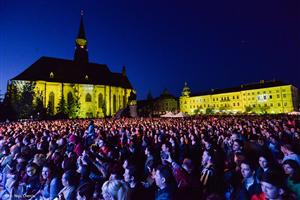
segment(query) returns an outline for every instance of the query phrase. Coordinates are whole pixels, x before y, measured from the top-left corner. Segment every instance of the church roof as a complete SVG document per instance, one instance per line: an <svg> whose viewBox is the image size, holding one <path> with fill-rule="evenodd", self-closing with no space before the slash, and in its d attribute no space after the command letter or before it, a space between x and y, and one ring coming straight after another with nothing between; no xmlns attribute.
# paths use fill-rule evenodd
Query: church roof
<svg viewBox="0 0 300 200"><path fill-rule="evenodd" d="M126 76L122 75L122 73L115 73L111 72L105 64L87 63L81 63L70 60L56 58L46 57L41 57L24 71L11 80L23 80L38 81L38 80L50 82L71 83L89 84L98 85L105 85L116 86L125 88L129 89L133 89L132 85Z"/></svg>
<svg viewBox="0 0 300 200"><path fill-rule="evenodd" d="M235 87L222 89L212 89L209 91L197 93L194 93L189 96L195 96L210 95L217 94L234 92L238 92L242 91L249 90L257 89L274 87L278 86L291 85L282 82L280 81L274 80L272 81L262 81L258 83L246 84Z"/></svg>

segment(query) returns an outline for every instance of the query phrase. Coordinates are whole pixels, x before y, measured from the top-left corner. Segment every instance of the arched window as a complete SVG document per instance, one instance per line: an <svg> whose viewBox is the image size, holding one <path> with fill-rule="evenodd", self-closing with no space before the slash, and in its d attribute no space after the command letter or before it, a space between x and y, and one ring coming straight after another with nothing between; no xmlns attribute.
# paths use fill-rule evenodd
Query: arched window
<svg viewBox="0 0 300 200"><path fill-rule="evenodd" d="M98 108L102 108L103 104L103 97L102 93L99 93L98 98Z"/></svg>
<svg viewBox="0 0 300 200"><path fill-rule="evenodd" d="M113 95L113 111L115 114L116 110L116 95Z"/></svg>
<svg viewBox="0 0 300 200"><path fill-rule="evenodd" d="M92 98L90 94L88 93L86 96L85 101L87 102L91 102L92 100Z"/></svg>
<svg viewBox="0 0 300 200"><path fill-rule="evenodd" d="M67 103L70 104L71 104L73 100L73 96L71 92L69 92L67 96Z"/></svg>
<svg viewBox="0 0 300 200"><path fill-rule="evenodd" d="M55 97L55 96L53 92L50 92L49 97L49 101L48 105L50 110L49 109L50 113L54 114L54 109L55 101L54 103Z"/></svg>

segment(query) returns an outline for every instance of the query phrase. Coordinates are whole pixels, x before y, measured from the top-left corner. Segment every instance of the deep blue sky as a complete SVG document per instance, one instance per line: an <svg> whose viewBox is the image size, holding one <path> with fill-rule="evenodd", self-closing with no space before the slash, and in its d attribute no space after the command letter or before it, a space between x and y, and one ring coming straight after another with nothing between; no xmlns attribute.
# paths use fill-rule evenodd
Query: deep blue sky
<svg viewBox="0 0 300 200"><path fill-rule="evenodd" d="M40 57L45 56L72 59L75 45L74 41L78 33L80 17L80 10L84 9L84 22L88 45L90 61L107 64L113 72L121 71L123 65L127 66L127 74L138 94L139 99L145 98L150 89L153 96L159 96L165 87L178 97L186 80L193 92L199 92L214 88L224 88L262 80L277 79L300 86L300 0L251 0L246 1L236 0L217 1L213 0L177 0L84 0L28 0L24 1L16 0L0 0L0 93L4 93L7 80L15 76L24 70Z"/></svg>

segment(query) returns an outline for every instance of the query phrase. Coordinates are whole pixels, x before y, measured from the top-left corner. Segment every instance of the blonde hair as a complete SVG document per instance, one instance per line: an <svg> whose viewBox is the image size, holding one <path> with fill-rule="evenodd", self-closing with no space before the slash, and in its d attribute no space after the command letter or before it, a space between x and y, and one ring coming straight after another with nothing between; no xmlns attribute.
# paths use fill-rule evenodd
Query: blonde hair
<svg viewBox="0 0 300 200"><path fill-rule="evenodd" d="M114 200L126 200L128 195L128 187L125 182L124 182L120 180L109 180L105 182L102 187L102 193L107 193L111 195Z"/></svg>

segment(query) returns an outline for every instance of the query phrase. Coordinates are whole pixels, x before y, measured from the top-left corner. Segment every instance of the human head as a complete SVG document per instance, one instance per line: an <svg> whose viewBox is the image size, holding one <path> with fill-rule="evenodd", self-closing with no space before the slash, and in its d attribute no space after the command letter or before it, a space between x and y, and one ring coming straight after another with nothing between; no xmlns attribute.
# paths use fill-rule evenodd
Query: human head
<svg viewBox="0 0 300 200"><path fill-rule="evenodd" d="M243 148L243 141L239 140L241 139L237 139L233 141L232 148L234 152L237 152L242 150Z"/></svg>
<svg viewBox="0 0 300 200"><path fill-rule="evenodd" d="M242 176L244 177L242 178L246 178L244 179L252 177L254 173L254 169L251 163L247 160L243 160L241 163L240 167Z"/></svg>
<svg viewBox="0 0 300 200"><path fill-rule="evenodd" d="M137 182L138 177L138 173L136 167L132 166L127 166L129 167L125 168L124 175L123 173L124 181L128 183Z"/></svg>
<svg viewBox="0 0 300 200"><path fill-rule="evenodd" d="M109 180L105 182L102 187L102 195L104 199L105 200L125 200L127 199L128 189L127 184L119 180Z"/></svg>
<svg viewBox="0 0 300 200"><path fill-rule="evenodd" d="M62 177L62 183L64 187L71 186L72 186L76 185L78 177L75 171L71 170L69 170L65 172Z"/></svg>
<svg viewBox="0 0 300 200"><path fill-rule="evenodd" d="M170 142L166 142L162 144L161 149L163 152L170 152L172 148L172 146Z"/></svg>
<svg viewBox="0 0 300 200"><path fill-rule="evenodd" d="M148 155L153 155L153 148L152 150L151 146L147 146L145 149L145 155L150 156Z"/></svg>
<svg viewBox="0 0 300 200"><path fill-rule="evenodd" d="M188 158L186 158L183 160L182 167L184 169L189 173L191 173L194 168L194 166L192 160Z"/></svg>
<svg viewBox="0 0 300 200"><path fill-rule="evenodd" d="M263 155L260 155L259 158L258 163L259 161L259 166L264 169L268 168L269 166L269 162L267 156Z"/></svg>
<svg viewBox="0 0 300 200"><path fill-rule="evenodd" d="M38 167L35 163L31 163L27 165L26 168L26 172L27 176L31 177L37 174Z"/></svg>
<svg viewBox="0 0 300 200"><path fill-rule="evenodd" d="M202 162L201 160L202 165L206 165L206 164L214 162L213 161L213 156L214 158L213 151L211 150L204 150L202 156Z"/></svg>
<svg viewBox="0 0 300 200"><path fill-rule="evenodd" d="M271 200L272 199L277 199L281 197L284 193L284 178L281 174L280 172L270 171L272 172L267 172L263 174L261 181L261 187L262 191L265 195L266 198Z"/></svg>
<svg viewBox="0 0 300 200"><path fill-rule="evenodd" d="M172 179L172 173L168 167L166 166L161 165L160 167L159 165L155 172L155 182L158 188L159 187L161 189L165 188L167 186L171 183Z"/></svg>
<svg viewBox="0 0 300 200"><path fill-rule="evenodd" d="M294 160L288 159L283 162L283 168L285 172L285 174L291 177L294 181L294 182L299 183L300 181L300 167L296 161Z"/></svg>
<svg viewBox="0 0 300 200"><path fill-rule="evenodd" d="M82 185L77 189L77 200L86 200L93 199L94 186L91 184L87 183Z"/></svg>
<svg viewBox="0 0 300 200"><path fill-rule="evenodd" d="M42 175L43 179L47 180L48 179L52 176L54 172L54 168L53 166L49 164L45 164L42 169Z"/></svg>

